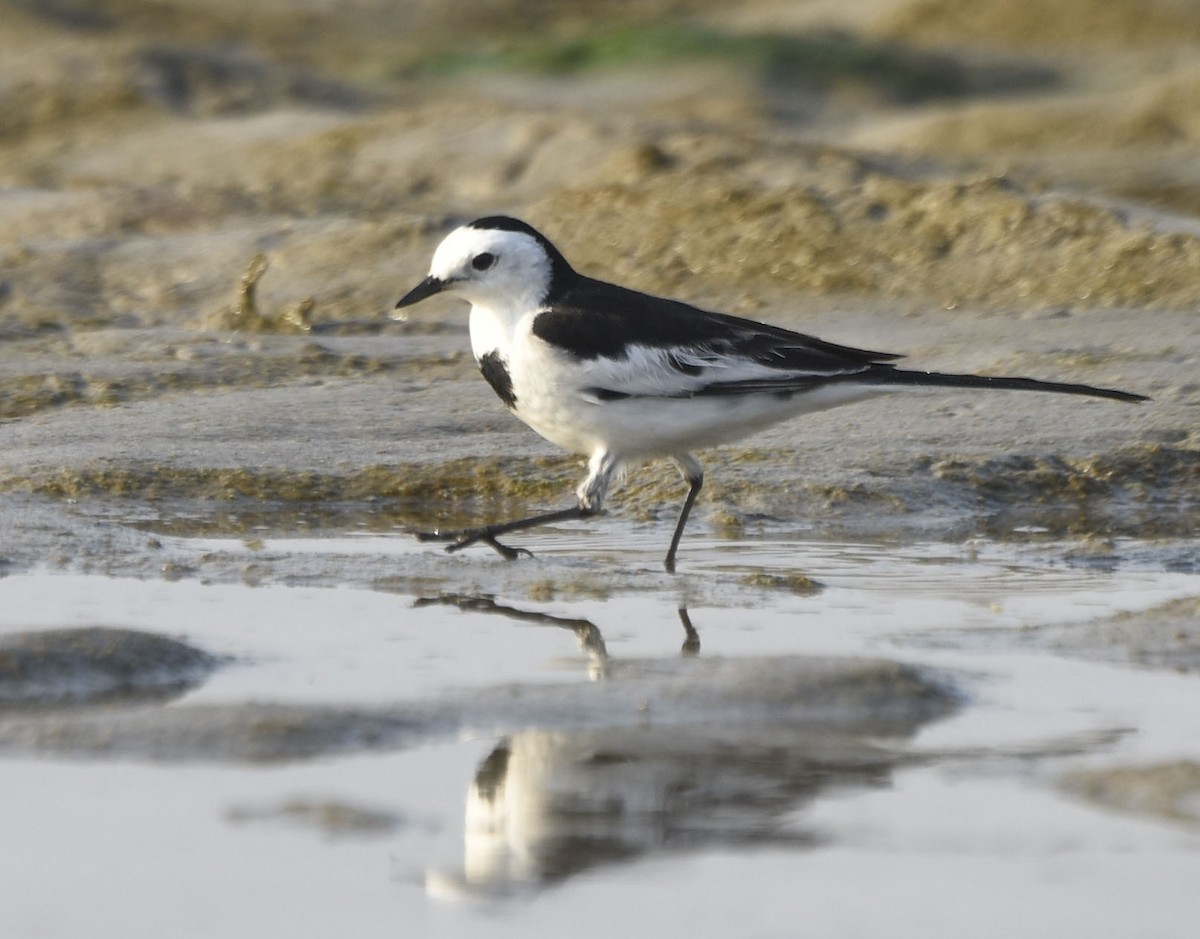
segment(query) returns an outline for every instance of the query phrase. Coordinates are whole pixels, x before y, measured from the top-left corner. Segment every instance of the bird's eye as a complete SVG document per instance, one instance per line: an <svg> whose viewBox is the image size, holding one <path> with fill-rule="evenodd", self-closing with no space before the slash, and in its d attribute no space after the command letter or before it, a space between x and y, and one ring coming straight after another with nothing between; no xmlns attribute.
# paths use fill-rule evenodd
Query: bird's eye
<svg viewBox="0 0 1200 939"><path fill-rule="evenodd" d="M496 256L488 252L483 252L472 258L471 263L473 268L478 271L485 271L492 267L496 261Z"/></svg>

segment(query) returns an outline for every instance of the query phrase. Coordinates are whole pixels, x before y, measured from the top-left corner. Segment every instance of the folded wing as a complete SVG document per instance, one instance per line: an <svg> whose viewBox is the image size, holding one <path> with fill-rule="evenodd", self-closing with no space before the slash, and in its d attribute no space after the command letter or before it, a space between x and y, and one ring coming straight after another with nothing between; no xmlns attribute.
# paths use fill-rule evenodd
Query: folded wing
<svg viewBox="0 0 1200 939"><path fill-rule="evenodd" d="M900 356L837 345L793 331L652 296L591 279L581 278L568 290L549 301L533 322L533 334L564 354L575 358L583 393L600 401L652 396L681 397L797 391L871 372L879 364Z"/></svg>

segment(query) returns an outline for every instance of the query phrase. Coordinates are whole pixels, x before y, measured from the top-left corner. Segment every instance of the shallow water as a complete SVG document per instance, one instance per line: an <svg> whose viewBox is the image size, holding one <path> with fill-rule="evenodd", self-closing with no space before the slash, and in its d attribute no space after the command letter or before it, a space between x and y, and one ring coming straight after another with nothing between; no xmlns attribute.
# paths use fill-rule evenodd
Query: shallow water
<svg viewBox="0 0 1200 939"><path fill-rule="evenodd" d="M1198 577L1133 566L1108 570L1066 564L1040 547L691 542L687 576L674 581L651 574L658 546L635 538L620 548L621 565L668 588L618 591L606 598L417 603L415 597L355 588L151 581L33 571L0 578L0 633L90 624L158 631L235 660L159 711L166 716L277 703L404 710L421 732L369 752L351 741L332 741L314 758L245 762L214 744L152 756L125 751L116 729L107 759L43 743L41 756L8 743L0 831L23 850L0 853L0 882L14 935L356 935L609 935L630 925L661 935L792 935L801 921L822 935L1192 935L1199 907L1200 831L1193 824L1102 810L1060 785L1066 771L1200 758L1197 677L1047 651L1024 641L1039 629L1200 595ZM827 657L908 662L954 689L961 706L883 730L861 715L843 720L837 704L793 713L752 677ZM352 558L429 551L404 538L272 539L257 550ZM689 606L700 655L680 655L686 637L677 611L693 583L722 578L727 602ZM825 586L816 595L738 587L737 574L801 570ZM581 539L563 538L541 564L609 563ZM249 551L238 542L205 541L195 550Z"/></svg>

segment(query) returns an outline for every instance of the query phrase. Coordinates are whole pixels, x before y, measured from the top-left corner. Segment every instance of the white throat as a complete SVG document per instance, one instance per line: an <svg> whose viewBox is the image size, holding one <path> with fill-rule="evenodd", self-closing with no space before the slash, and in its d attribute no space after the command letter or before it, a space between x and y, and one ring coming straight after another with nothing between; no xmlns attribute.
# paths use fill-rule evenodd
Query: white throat
<svg viewBox="0 0 1200 939"><path fill-rule="evenodd" d="M475 302L470 309L469 328L472 351L477 362L489 353L495 351L507 360L511 358L511 351L522 315L519 311L508 309L499 310Z"/></svg>

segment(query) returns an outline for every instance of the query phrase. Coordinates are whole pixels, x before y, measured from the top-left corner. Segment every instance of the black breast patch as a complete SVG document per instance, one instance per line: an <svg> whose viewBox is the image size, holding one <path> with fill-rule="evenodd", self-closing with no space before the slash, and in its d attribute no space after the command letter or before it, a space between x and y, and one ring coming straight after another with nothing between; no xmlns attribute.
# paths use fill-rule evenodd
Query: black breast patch
<svg viewBox="0 0 1200 939"><path fill-rule="evenodd" d="M504 360L495 349L483 355L479 363L482 375L505 405L511 410L515 408L517 399L513 389L512 379Z"/></svg>

